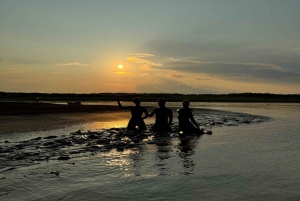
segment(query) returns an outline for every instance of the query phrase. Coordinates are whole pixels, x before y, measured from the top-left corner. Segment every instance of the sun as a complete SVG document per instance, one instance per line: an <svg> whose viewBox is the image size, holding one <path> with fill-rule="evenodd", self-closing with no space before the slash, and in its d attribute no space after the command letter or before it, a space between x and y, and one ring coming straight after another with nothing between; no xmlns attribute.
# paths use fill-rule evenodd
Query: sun
<svg viewBox="0 0 300 201"><path fill-rule="evenodd" d="M118 66L119 69L122 69L123 67L122 63L121 65L120 63Z"/></svg>

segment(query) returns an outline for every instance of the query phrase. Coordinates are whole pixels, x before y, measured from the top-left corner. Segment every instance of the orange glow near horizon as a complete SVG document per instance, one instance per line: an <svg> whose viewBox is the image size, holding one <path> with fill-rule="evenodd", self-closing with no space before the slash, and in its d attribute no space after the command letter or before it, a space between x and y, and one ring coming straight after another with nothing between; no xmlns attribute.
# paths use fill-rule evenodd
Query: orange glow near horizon
<svg viewBox="0 0 300 201"><path fill-rule="evenodd" d="M119 71L115 73L122 75L128 74L128 72L120 71Z"/></svg>

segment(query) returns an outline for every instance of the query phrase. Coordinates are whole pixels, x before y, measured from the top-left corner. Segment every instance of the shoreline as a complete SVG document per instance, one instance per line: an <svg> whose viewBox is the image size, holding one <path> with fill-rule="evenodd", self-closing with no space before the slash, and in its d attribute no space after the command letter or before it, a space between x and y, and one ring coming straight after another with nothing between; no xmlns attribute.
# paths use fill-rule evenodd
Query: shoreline
<svg viewBox="0 0 300 201"><path fill-rule="evenodd" d="M89 122L94 128L96 124L99 128L101 127L110 128L115 126L119 127L120 125L125 128L131 116L130 111L120 109L117 105L74 105L60 104L46 103L10 102L2 103L0 101L0 134L30 132L51 130L63 128L70 126L80 126ZM220 107L219 109L197 108L193 108L195 113L199 115L196 120L202 127L212 123L217 125L230 124L234 125L240 123L233 121L230 116L235 112L223 111ZM176 107L171 107L174 113L174 120L176 121ZM240 119L239 121L247 124L252 121ZM145 106L149 112L155 106ZM154 121L154 118L147 120L149 122ZM225 122L218 122L223 118ZM212 119L206 121L207 117Z"/></svg>
<svg viewBox="0 0 300 201"><path fill-rule="evenodd" d="M29 132L58 129L67 126L97 121L105 122L110 121L114 121L118 117L123 117L127 118L128 114L116 106L100 105L67 105L47 103L39 103L17 102L2 102L0 105L0 134Z"/></svg>
<svg viewBox="0 0 300 201"><path fill-rule="evenodd" d="M101 123L115 121L119 119L126 119L130 118L130 113L122 111L114 111L110 112L106 110L105 112L97 113L63 113L42 114L36 115L6 115L0 116L0 135L4 134L15 133L32 132L52 130L63 128L68 126L72 126L92 122L103 122Z"/></svg>
<svg viewBox="0 0 300 201"><path fill-rule="evenodd" d="M3 116L10 115L35 115L59 113L88 113L107 112L118 111L121 109L116 105L117 106L101 105L75 105L77 104L68 105L48 103L39 103L17 102L0 102L0 116L5 115Z"/></svg>
<svg viewBox="0 0 300 201"><path fill-rule="evenodd" d="M11 102L0 102L0 135L3 134L13 133L30 132L49 130L57 129L69 126L82 124L92 122L108 122L117 121L121 119L129 120L131 115L129 111L122 110L118 106L104 105L69 105L46 103ZM149 110L153 107L145 107Z"/></svg>

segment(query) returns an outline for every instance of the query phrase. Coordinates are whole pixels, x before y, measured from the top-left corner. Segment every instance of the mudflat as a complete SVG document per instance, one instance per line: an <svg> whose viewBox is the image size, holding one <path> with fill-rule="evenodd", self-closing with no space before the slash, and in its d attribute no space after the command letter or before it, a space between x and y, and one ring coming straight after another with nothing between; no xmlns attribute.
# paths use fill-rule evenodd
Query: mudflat
<svg viewBox="0 0 300 201"><path fill-rule="evenodd" d="M120 119L130 119L130 113L122 111L115 111L113 112L109 112L87 113L66 113L50 114L28 115L0 115L0 134L9 133L14 133L34 131L39 131L55 129L61 128L66 126L80 124L90 122L107 122L116 121Z"/></svg>
<svg viewBox="0 0 300 201"><path fill-rule="evenodd" d="M15 102L2 102L0 105L0 134L6 133L34 131L54 129L69 125L82 123L95 121L99 121L106 122L113 121L121 117L125 118L129 118L130 113L122 111L122 110L116 106L98 105L67 105L44 103L37 103Z"/></svg>
<svg viewBox="0 0 300 201"><path fill-rule="evenodd" d="M77 105L75 104L69 105L45 103L38 103L18 102L0 102L0 115L28 115L43 114L64 113L80 113L101 112L117 111L121 110L116 106L102 105Z"/></svg>

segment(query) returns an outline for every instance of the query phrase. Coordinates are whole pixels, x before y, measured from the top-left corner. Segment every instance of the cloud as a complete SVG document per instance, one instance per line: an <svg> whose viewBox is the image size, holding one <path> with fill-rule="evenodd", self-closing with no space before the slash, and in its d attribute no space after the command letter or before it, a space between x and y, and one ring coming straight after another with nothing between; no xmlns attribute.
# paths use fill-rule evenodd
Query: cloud
<svg viewBox="0 0 300 201"><path fill-rule="evenodd" d="M296 50L300 50L300 47L296 47L298 48L292 48L284 49L282 50L291 51Z"/></svg>
<svg viewBox="0 0 300 201"><path fill-rule="evenodd" d="M212 79L204 78L196 78L196 80L207 80L205 81L210 80Z"/></svg>
<svg viewBox="0 0 300 201"><path fill-rule="evenodd" d="M148 73L141 73L140 76L145 77L151 78L152 76Z"/></svg>
<svg viewBox="0 0 300 201"><path fill-rule="evenodd" d="M131 54L131 56L126 59L129 61L138 64L141 70L145 70L148 74L144 78L151 77L151 81L145 79L137 84L136 91L141 92L144 90L145 92L190 93L230 93L250 91L255 92L271 92L278 93L285 88L282 86L290 87L290 92L295 91L295 86L299 86L300 82L300 74L298 68L290 69L280 63L256 62L250 62L250 59L246 62L216 61L177 57L169 57L150 54ZM297 67L297 62L292 64ZM164 80L158 83L157 80Z"/></svg>
<svg viewBox="0 0 300 201"><path fill-rule="evenodd" d="M84 67L92 65L87 63L81 62L72 62L68 63L58 63L55 65L60 66L81 66Z"/></svg>
<svg viewBox="0 0 300 201"><path fill-rule="evenodd" d="M164 77L182 84L189 83L191 84L186 84L192 86L198 82L202 83L209 81L214 81L215 79L224 80L233 80L241 82L260 82L262 81L266 83L292 83L300 84L300 74L298 70L289 69L278 64L251 62L228 62L208 61L170 57L159 56L155 55L147 56L147 54L135 54L138 55L142 55L143 58L138 57L130 57L129 61L139 64L140 69L143 70L148 71L149 75L153 77Z"/></svg>
<svg viewBox="0 0 300 201"><path fill-rule="evenodd" d="M246 63L222 62L211 61L191 60L178 58L168 57L163 57L155 56L151 54L129 54L133 56L126 58L126 59L131 62L140 64L140 69L145 70L158 69L154 67L159 67L159 69L166 69L177 67L184 68L191 66L195 66L198 65L202 66L207 65L215 65L210 67L225 65L223 66L247 66L258 69L263 70L270 70L283 72L287 72L290 70L274 64L268 63L260 63L250 62ZM154 58L157 61L153 61Z"/></svg>
<svg viewBox="0 0 300 201"><path fill-rule="evenodd" d="M198 65L220 65L224 65L229 66L227 65L238 66L245 66L256 67L257 69L264 70L271 70L284 72L288 72L289 70L277 65L268 63L232 63L224 62L206 61L188 60L169 58L170 61L172 61L168 63L174 66L182 65L180 66L184 67Z"/></svg>
<svg viewBox="0 0 300 201"><path fill-rule="evenodd" d="M129 54L129 56L138 57L152 57L155 55L149 54L142 54L136 53L138 54Z"/></svg>
<svg viewBox="0 0 300 201"><path fill-rule="evenodd" d="M249 66L253 66L258 68L262 70L271 70L284 72L288 72L289 70L273 64L263 63L223 63L225 64L240 65Z"/></svg>
<svg viewBox="0 0 300 201"><path fill-rule="evenodd" d="M23 68L11 67L7 67L3 69L3 74L14 75L22 75L27 74L31 72L31 70Z"/></svg>
<svg viewBox="0 0 300 201"><path fill-rule="evenodd" d="M161 67L162 65L161 63L154 61L152 61L148 58L150 57L154 57L154 55L150 54L130 54L130 57L128 57L125 59L131 62L139 64L139 66L140 70L144 71L148 71L153 70L152 67Z"/></svg>
<svg viewBox="0 0 300 201"><path fill-rule="evenodd" d="M184 37L185 38L169 39L161 38L152 40L145 43L143 47L148 51L156 54L154 55L163 55L168 57L183 58L191 58L200 57L204 59L208 59L215 58L220 59L224 57L223 55L226 55L226 57L232 57L233 54L239 54L243 49L243 52L250 52L245 48L250 42L242 41L232 41L222 40L219 38L214 38L206 39L202 37L197 37L193 39Z"/></svg>
<svg viewBox="0 0 300 201"><path fill-rule="evenodd" d="M145 59L141 57L133 56L131 57L126 58L126 60L136 63L147 65L152 66L162 66L162 64L160 63L151 62L149 59Z"/></svg>
<svg viewBox="0 0 300 201"><path fill-rule="evenodd" d="M190 75L187 74L172 74L169 76L176 78L180 78L185 77Z"/></svg>
<svg viewBox="0 0 300 201"><path fill-rule="evenodd" d="M8 60L6 59L0 59L0 63L8 62Z"/></svg>
<svg viewBox="0 0 300 201"><path fill-rule="evenodd" d="M2 63L6 64L15 65L41 65L48 64L48 62L40 58L35 58L31 59L29 58L25 58L21 56L14 57L14 56L2 58L0 55L0 64Z"/></svg>
<svg viewBox="0 0 300 201"><path fill-rule="evenodd" d="M174 80L172 80L165 78L161 77L157 79L156 79L155 83L138 83L136 86L136 91L140 93L174 93L195 94L202 94L215 93L219 93L221 92L217 89L213 87L205 86L207 87L191 86L187 85L183 83L179 83Z"/></svg>
<svg viewBox="0 0 300 201"><path fill-rule="evenodd" d="M242 67L248 67L248 69L257 70L264 70L284 72L289 72L290 70L274 64L268 63L244 62L246 63L224 62L209 61L193 60L183 59L179 58L167 57L161 57L152 55L147 57L148 54L134 54L138 56L134 56L126 58L129 61L140 64L140 68L144 70L167 69L175 69L181 71L188 71L189 67L190 69L197 67L195 70L201 71L208 67L212 69L215 68L225 67L230 68L234 68L235 71L239 69L246 70Z"/></svg>
<svg viewBox="0 0 300 201"><path fill-rule="evenodd" d="M295 42L291 43L290 39L284 41L285 37L280 40L268 32L268 37L264 37L254 34L253 37L246 37L246 35L239 32L229 33L231 30L227 33L219 30L220 27L226 28L223 26L208 26L207 29L200 27L194 29L183 31L182 35L175 35L168 37L158 37L150 39L142 44L142 50L145 51L150 52L154 55L159 55L173 59L183 58L189 60L212 61L218 61L228 63L264 63L277 64L284 61L289 61L299 62L299 46L295 45L292 49L290 45L295 44ZM285 50L283 52L284 47L288 47ZM218 30L213 31L214 27ZM236 33L238 37L234 37Z"/></svg>
<svg viewBox="0 0 300 201"><path fill-rule="evenodd" d="M230 78L235 77L243 77L254 78L277 79L281 79L289 77L299 77L300 75L298 71L285 68L281 66L275 64L269 63L261 63L249 62L245 63L223 62L209 61L193 60L177 59L171 58L173 59L166 59L165 57L163 62L162 60L162 67L158 68L154 66L151 68L159 69L174 70L178 72L195 73L211 74L212 75L226 77Z"/></svg>
<svg viewBox="0 0 300 201"><path fill-rule="evenodd" d="M115 74L125 75L126 74L127 75L131 73L129 72L122 71L118 71L114 73L117 73Z"/></svg>
<svg viewBox="0 0 300 201"><path fill-rule="evenodd" d="M51 74L60 75L65 75L67 73L61 72L50 72Z"/></svg>

